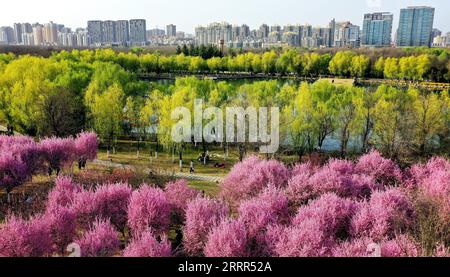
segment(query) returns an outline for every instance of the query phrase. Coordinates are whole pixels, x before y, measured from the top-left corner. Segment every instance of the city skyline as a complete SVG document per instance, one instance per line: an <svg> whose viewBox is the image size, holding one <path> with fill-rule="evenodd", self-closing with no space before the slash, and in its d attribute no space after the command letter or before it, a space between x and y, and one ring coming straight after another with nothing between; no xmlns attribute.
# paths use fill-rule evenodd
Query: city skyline
<svg viewBox="0 0 450 277"><path fill-rule="evenodd" d="M409 6L433 6L436 10L434 27L446 32L450 31L450 20L445 16L445 11L450 9L450 2L442 0L426 1L397 1L375 0L348 0L343 3L334 3L337 1L318 0L312 5L306 1L285 0L274 5L272 0L252 1L227 1L225 5L215 5L212 1L194 0L188 3L178 0L169 2L157 0L147 1L135 0L127 1L127 7L123 6L123 2L115 0L111 1L93 1L80 0L68 10L66 6L59 8L60 1L45 0L37 2L18 0L13 2L2 3L3 10L9 10L20 9L20 13L13 12L2 14L0 21L0 26L11 26L15 23L30 22L28 23L54 21L75 29L79 27L86 28L88 20L117 20L131 18L141 18L147 20L147 29L159 28L164 30L168 24L175 24L178 30L191 34L195 33L195 27L213 22L227 22L238 25L247 24L254 30L264 23L269 25L308 24L315 26L324 26L334 17L338 21L350 21L356 25L363 26L363 14L378 12L390 12L394 14L394 24L393 29L397 30L400 14L400 9ZM279 15L283 12L283 16Z"/></svg>

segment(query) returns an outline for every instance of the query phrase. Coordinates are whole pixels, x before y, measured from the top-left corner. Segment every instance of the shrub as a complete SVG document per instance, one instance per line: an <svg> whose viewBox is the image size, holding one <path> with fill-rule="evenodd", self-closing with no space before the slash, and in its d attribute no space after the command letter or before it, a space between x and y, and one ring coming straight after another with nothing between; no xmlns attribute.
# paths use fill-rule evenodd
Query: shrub
<svg viewBox="0 0 450 277"><path fill-rule="evenodd" d="M288 227L280 229L277 231L279 235L278 239L274 244L273 248L274 256L285 257L316 257L331 256L331 249L335 246L335 241L331 240L323 233L322 226L320 226L319 222L312 219L305 221L303 221L301 225Z"/></svg>
<svg viewBox="0 0 450 277"><path fill-rule="evenodd" d="M68 165L73 162L76 156L76 152L74 143L73 139L65 138L67 139L53 137L43 140L39 144L39 148L44 159L49 169L54 170L58 174L63 167Z"/></svg>
<svg viewBox="0 0 450 277"><path fill-rule="evenodd" d="M78 158L82 158L88 160L93 160L97 158L97 154L98 144L97 134L92 132L86 132L84 133L80 133L76 138L74 144L75 142L75 150Z"/></svg>
<svg viewBox="0 0 450 277"><path fill-rule="evenodd" d="M57 209L59 206L64 207L69 207L73 205L74 200L77 193L81 192L81 187L73 182L70 177L58 177L55 181L55 186L53 190L49 193L48 197L47 208L48 210Z"/></svg>

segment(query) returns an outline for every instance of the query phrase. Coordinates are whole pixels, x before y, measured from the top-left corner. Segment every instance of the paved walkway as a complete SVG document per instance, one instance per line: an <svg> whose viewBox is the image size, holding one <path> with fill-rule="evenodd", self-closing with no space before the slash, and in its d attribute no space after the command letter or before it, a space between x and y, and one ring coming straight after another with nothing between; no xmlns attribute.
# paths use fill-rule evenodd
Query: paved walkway
<svg viewBox="0 0 450 277"><path fill-rule="evenodd" d="M175 172L162 169L158 168L151 168L153 169L147 168L144 172L146 174L152 173L156 175L164 176L173 177L180 179L209 182L215 183L219 183L223 182L224 178L223 177L206 175L192 174L180 172ZM112 168L116 168L134 170L136 169L133 166L101 160L94 160L93 163L95 164L104 166Z"/></svg>

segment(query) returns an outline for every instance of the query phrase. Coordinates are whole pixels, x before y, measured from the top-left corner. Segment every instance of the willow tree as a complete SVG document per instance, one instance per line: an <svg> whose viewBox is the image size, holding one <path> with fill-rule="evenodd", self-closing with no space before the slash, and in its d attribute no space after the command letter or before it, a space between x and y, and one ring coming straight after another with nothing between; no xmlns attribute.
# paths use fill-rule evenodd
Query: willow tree
<svg viewBox="0 0 450 277"><path fill-rule="evenodd" d="M118 84L114 84L105 91L104 93L95 95L90 109L92 115L93 125L97 133L107 146L108 156L109 157L111 147L115 152L115 145L117 138L121 133L122 129L121 125L123 120L124 96L124 93L122 89Z"/></svg>

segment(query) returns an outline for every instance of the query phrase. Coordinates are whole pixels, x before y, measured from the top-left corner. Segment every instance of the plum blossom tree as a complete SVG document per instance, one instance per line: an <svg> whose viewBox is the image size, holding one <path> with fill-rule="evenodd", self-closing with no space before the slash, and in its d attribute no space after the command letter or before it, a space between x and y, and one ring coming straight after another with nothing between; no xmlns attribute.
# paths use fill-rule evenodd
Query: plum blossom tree
<svg viewBox="0 0 450 277"><path fill-rule="evenodd" d="M199 197L188 204L186 211L186 222L183 228L184 239L184 248L186 253L193 256L201 256L210 230L219 224L222 220L226 218L228 214L228 208L224 203L206 198Z"/></svg>
<svg viewBox="0 0 450 277"><path fill-rule="evenodd" d="M8 218L4 224L0 225L0 257L41 257L50 255L52 252L52 242L50 234L50 229L47 221L40 216L33 217L29 221L13 216Z"/></svg>
<svg viewBox="0 0 450 277"><path fill-rule="evenodd" d="M160 241L155 237L151 231L147 231L142 233L140 237L132 240L126 248L123 253L124 257L171 257L171 245L167 238L164 235Z"/></svg>
<svg viewBox="0 0 450 277"><path fill-rule="evenodd" d="M403 233L407 228L411 227L415 219L415 212L412 204L405 193L404 193L399 189L392 189L382 192L375 192L369 201L364 202L357 213L352 219L351 226L351 232L354 237L370 237L377 242L387 238L389 239L395 237L395 235Z"/></svg>
<svg viewBox="0 0 450 277"><path fill-rule="evenodd" d="M77 184L74 183L70 177L60 176L55 181L55 186L48 196L47 206L47 210L51 210L56 209L59 207L72 207L76 194L81 192L81 187Z"/></svg>
<svg viewBox="0 0 450 277"><path fill-rule="evenodd" d="M92 226L90 230L83 235L80 239L76 241L80 247L82 257L110 257L117 254L120 246L120 242L118 238L118 234L112 225L107 221L97 220Z"/></svg>
<svg viewBox="0 0 450 277"><path fill-rule="evenodd" d="M322 196L318 199L310 203L309 205L301 207L292 222L294 226L302 226L306 222L312 220L316 223L322 234L327 239L332 240L345 239L349 237L350 230L349 226L352 218L358 206L352 200L341 198L334 194L330 193Z"/></svg>
<svg viewBox="0 0 450 277"><path fill-rule="evenodd" d="M376 182L383 186L391 186L399 183L403 180L403 175L401 170L398 165L391 160L383 158L379 152L374 150L370 152L370 153L360 157L355 167L355 171L360 174L364 174L374 178Z"/></svg>
<svg viewBox="0 0 450 277"><path fill-rule="evenodd" d="M164 193L161 189L154 188L147 185L144 185L138 190L132 193L128 209L128 225L132 232L134 237L137 237L144 232L148 231L149 228L158 234L162 234L168 231L170 220L171 206Z"/></svg>
<svg viewBox="0 0 450 277"><path fill-rule="evenodd" d="M270 251L266 244L266 232L268 227L272 225L285 224L289 222L289 209L288 200L282 191L274 187L270 186L261 193L258 197L242 202L238 210L239 215L239 219L245 226L247 230L249 243L248 247L252 254L258 256L270 256Z"/></svg>
<svg viewBox="0 0 450 277"><path fill-rule="evenodd" d="M16 159L12 154L7 152L0 153L0 188L5 189L8 195L8 203L10 200L10 194L13 189L14 188L21 185L26 181L30 174L27 171L27 167L20 159Z"/></svg>
<svg viewBox="0 0 450 277"><path fill-rule="evenodd" d="M247 247L248 243L248 237L246 229L245 224L237 220L225 220L216 227L212 229L208 237L204 252L206 257L245 257L248 255L248 251Z"/></svg>
<svg viewBox="0 0 450 277"><path fill-rule="evenodd" d="M96 190L93 197L93 210L95 215L100 218L105 219L109 219L112 225L119 231L124 232L127 222L128 203L132 194L132 190L128 184L109 184L98 187Z"/></svg>
<svg viewBox="0 0 450 277"><path fill-rule="evenodd" d="M242 162L235 165L224 181L221 187L221 196L230 203L237 204L239 201L248 199L257 195L266 187L270 184L277 187L283 187L286 185L289 178L289 172L283 164L277 161L271 160L270 161L262 160L256 157L249 157Z"/></svg>
<svg viewBox="0 0 450 277"><path fill-rule="evenodd" d="M75 152L77 156L80 168L85 167L86 161L96 159L97 156L98 142L97 134L93 132L85 132L79 134L75 139L74 143L75 145Z"/></svg>
<svg viewBox="0 0 450 277"><path fill-rule="evenodd" d="M48 210L44 216L44 218L47 222L50 229L50 234L54 249L57 253L64 254L66 247L74 240L76 233L76 214L74 210L70 208L61 206Z"/></svg>
<svg viewBox="0 0 450 277"><path fill-rule="evenodd" d="M179 215L183 215L188 203L196 198L200 195L199 191L189 188L187 182L184 180L180 180L168 183L165 188L165 194L167 199L171 205L173 210Z"/></svg>
<svg viewBox="0 0 450 277"><path fill-rule="evenodd" d="M49 171L51 175L52 171L56 171L57 176L62 168L70 164L74 161L76 151L73 139L67 138L58 138L54 137L43 140L39 143L39 147L44 159L47 164Z"/></svg>

